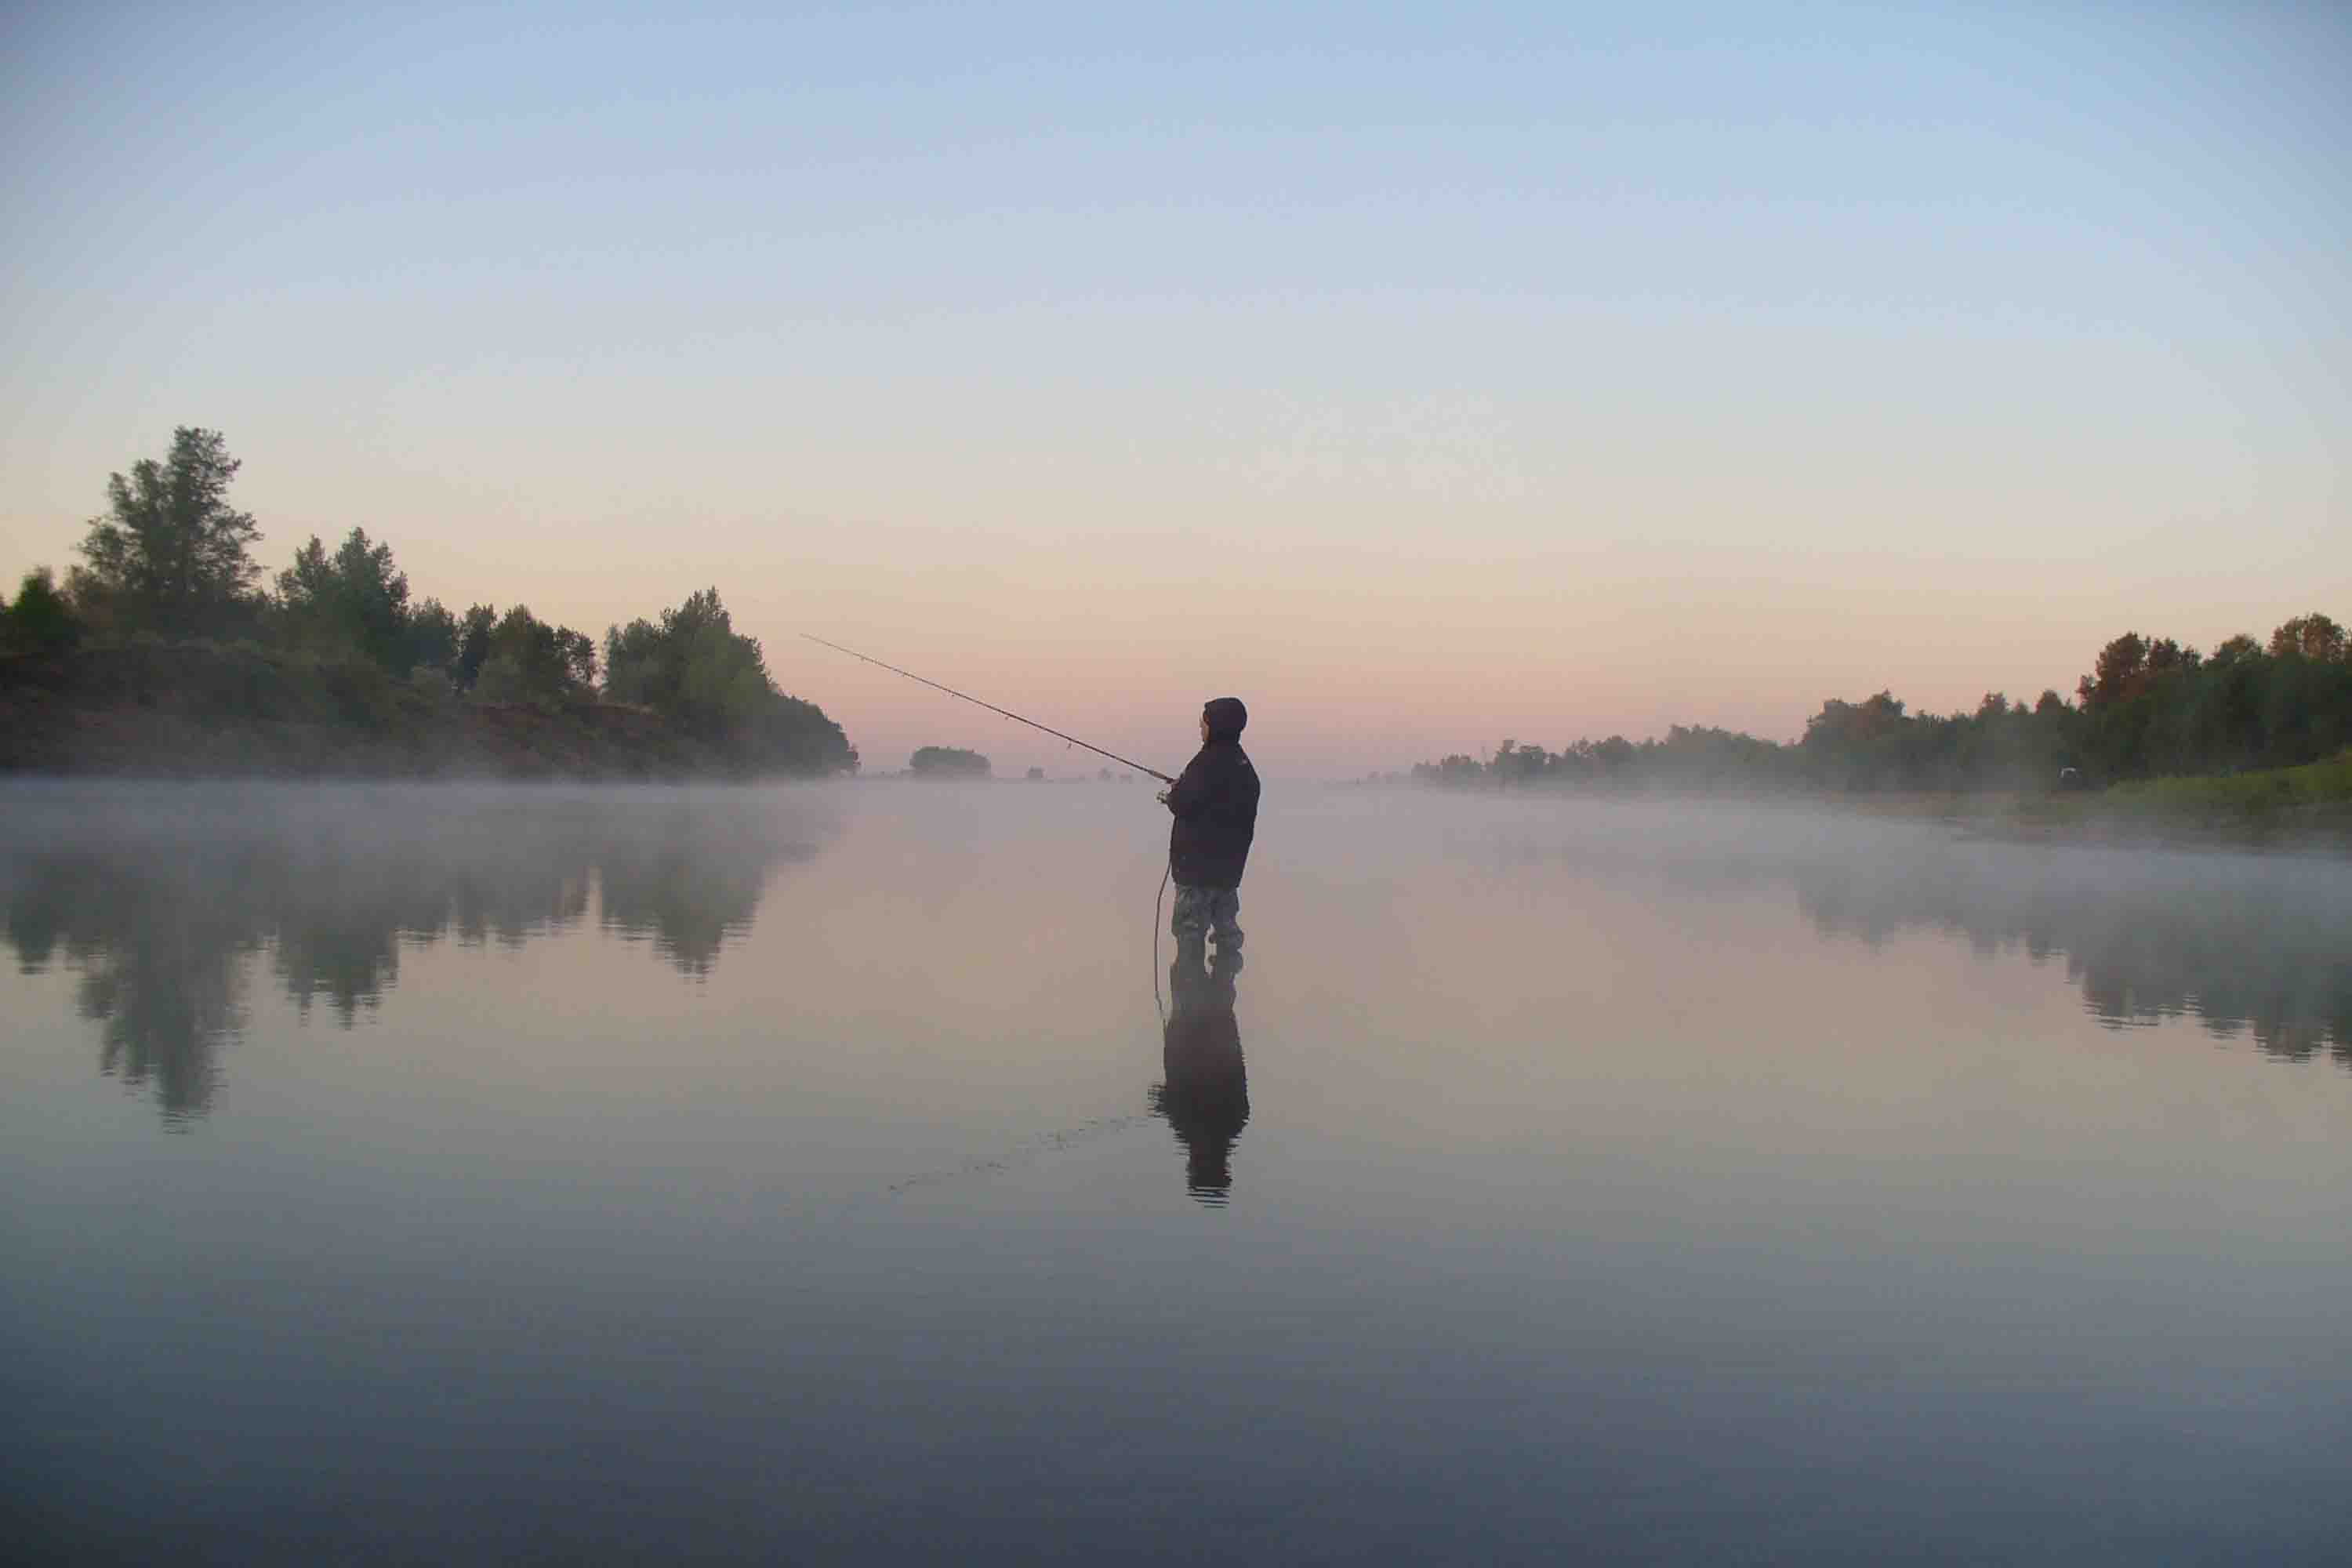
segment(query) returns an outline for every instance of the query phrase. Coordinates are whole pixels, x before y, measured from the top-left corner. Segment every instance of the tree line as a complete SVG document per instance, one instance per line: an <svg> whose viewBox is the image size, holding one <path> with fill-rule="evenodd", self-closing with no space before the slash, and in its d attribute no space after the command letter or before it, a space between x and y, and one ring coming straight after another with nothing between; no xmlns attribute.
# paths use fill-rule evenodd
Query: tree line
<svg viewBox="0 0 2352 1568"><path fill-rule="evenodd" d="M2294 766L2330 758L2352 744L2352 652L2344 626L2316 612L2283 622L2264 643L2245 633L2229 637L2208 654L2172 639L2127 632L2101 647L2071 701L2051 688L2029 703L1988 692L1973 711L1913 714L1887 690L1855 702L1832 698L1808 721L1801 739L1786 744L1719 729L1673 726L1664 739L1580 741L1557 752L1505 739L1492 756L1451 755L1413 767L1414 780L1443 785L1731 790L1935 791L2028 790Z"/></svg>
<svg viewBox="0 0 2352 1568"><path fill-rule="evenodd" d="M268 584L250 550L261 532L254 518L229 504L228 489L240 467L217 431L180 426L163 459L144 458L108 479L108 510L91 521L63 584L47 566L26 575L13 602L0 601L0 650L62 657L80 647L150 637L252 645L327 662L357 663L435 693L488 704L527 704L551 710L601 701L641 706L751 763L811 773L856 771L858 758L841 730L814 704L782 693L768 672L759 640L735 631L715 587L690 595L681 605L608 629L601 647L584 632L538 618L526 605L472 604L460 614L433 597L415 598L389 546L356 527L331 551L314 534Z"/></svg>

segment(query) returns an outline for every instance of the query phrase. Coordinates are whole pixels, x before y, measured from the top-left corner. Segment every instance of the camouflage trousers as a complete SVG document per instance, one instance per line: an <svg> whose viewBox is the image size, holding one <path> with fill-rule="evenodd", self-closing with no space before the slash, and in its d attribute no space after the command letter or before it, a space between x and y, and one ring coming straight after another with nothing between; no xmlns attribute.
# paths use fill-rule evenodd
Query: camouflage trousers
<svg viewBox="0 0 2352 1568"><path fill-rule="evenodd" d="M1241 948L1244 935L1238 924L1239 901L1237 889L1177 885L1171 930L1179 942L1200 942L1213 937L1223 952L1235 952Z"/></svg>

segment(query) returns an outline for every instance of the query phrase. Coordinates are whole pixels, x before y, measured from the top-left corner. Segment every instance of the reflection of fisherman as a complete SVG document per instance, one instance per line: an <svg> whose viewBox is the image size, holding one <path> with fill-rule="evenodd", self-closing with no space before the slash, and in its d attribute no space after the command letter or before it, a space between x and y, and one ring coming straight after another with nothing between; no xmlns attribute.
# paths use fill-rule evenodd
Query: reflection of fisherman
<svg viewBox="0 0 2352 1568"><path fill-rule="evenodd" d="M1163 1035L1164 1085L1156 1092L1155 1104L1186 1150L1188 1191L1203 1205L1222 1207L1231 1186L1230 1156L1249 1113L1246 1075L1235 1014L1235 979L1243 964L1239 951L1223 947L1213 965L1203 965L1198 944L1183 944L1170 972L1172 1006Z"/></svg>
<svg viewBox="0 0 2352 1568"><path fill-rule="evenodd" d="M1213 936L1222 953L1238 953L1244 935L1238 924L1238 889L1252 841L1260 794L1259 779L1238 741L1248 717L1241 700L1225 696L1205 703L1201 721L1202 747L1172 785L1160 796L1173 815L1169 863L1176 894L1171 925L1181 955L1188 943L1196 951Z"/></svg>

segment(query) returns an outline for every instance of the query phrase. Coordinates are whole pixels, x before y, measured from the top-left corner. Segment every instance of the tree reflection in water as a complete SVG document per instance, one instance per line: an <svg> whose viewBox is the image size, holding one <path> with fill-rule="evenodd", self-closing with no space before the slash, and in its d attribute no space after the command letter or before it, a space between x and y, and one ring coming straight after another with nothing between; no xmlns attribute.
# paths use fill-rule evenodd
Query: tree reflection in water
<svg viewBox="0 0 2352 1568"><path fill-rule="evenodd" d="M2340 852L2298 854L2025 844L1960 837L1946 827L1850 815L1722 805L1640 804L1583 811L1498 815L1484 823L1486 857L1515 869L1559 865L1621 885L1653 886L1669 908L1727 891L1793 888L1801 911L1823 936L1877 944L1904 932L1930 932L1966 941L1983 954L2014 948L2039 963L2062 958L2090 1014L2112 1028L2144 1026L2174 1017L2193 1017L2218 1039L2248 1036L2267 1058L2304 1062L2326 1055L2352 1068L2352 965L2344 956L2352 922L2352 877Z"/></svg>
<svg viewBox="0 0 2352 1568"><path fill-rule="evenodd" d="M1249 1117L1246 1069L1236 1019L1236 979L1244 964L1238 951L1205 963L1199 947L1181 946L1170 972L1171 1007L1163 1030L1163 1082L1150 1092L1152 1110L1165 1117L1186 1154L1188 1192L1204 1206L1225 1206L1232 1187L1231 1153Z"/></svg>
<svg viewBox="0 0 2352 1568"><path fill-rule="evenodd" d="M2352 963L2346 961L2347 932L2352 932L2352 882L2339 863L2206 855L2145 855L2079 849L2027 866L2015 847L1960 847L1907 864L1831 862L1801 866L1796 879L1801 908L1821 931L1875 942L1904 931L1927 930L1964 938L1980 953L2019 948L2038 963L2061 956L2089 1012L2110 1027L2143 1026L2175 1017L2194 1017L2218 1039L2250 1034L2258 1049L2273 1059L2305 1062L2326 1052L2352 1068Z"/></svg>
<svg viewBox="0 0 2352 1568"><path fill-rule="evenodd" d="M351 790L158 785L104 788L94 808L62 789L19 812L0 858L6 939L26 973L61 962L79 973L79 1010L100 1026L101 1071L153 1092L168 1127L208 1110L217 1083L216 1049L244 1028L248 958L267 951L270 973L305 1017L320 998L346 1028L396 984L403 944L518 945L581 924L600 885L607 927L646 941L685 975L707 975L726 943L749 927L772 868L814 857L829 831L829 813L770 795L549 794L492 789Z"/></svg>
<svg viewBox="0 0 2352 1568"><path fill-rule="evenodd" d="M777 843L756 817L697 816L672 812L646 835L613 842L597 859L602 926L633 939L646 940L681 973L698 979L708 974L723 947L749 929L770 868L778 862L806 861L819 851L810 843Z"/></svg>
<svg viewBox="0 0 2352 1568"><path fill-rule="evenodd" d="M193 848L182 856L118 860L89 852L46 856L8 878L6 936L26 973L41 973L59 957L80 974L77 1001L79 1014L100 1026L100 1069L131 1086L152 1089L167 1125L176 1127L207 1109L215 1084L214 1047L243 1027L243 958L261 946L262 936L246 913L214 892L246 868L246 857L222 854L217 848Z"/></svg>

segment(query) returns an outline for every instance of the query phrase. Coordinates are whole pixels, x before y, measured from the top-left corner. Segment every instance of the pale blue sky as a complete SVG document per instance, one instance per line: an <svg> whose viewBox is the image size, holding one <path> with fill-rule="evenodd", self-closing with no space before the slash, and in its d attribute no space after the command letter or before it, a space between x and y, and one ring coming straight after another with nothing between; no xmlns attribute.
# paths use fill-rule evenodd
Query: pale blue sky
<svg viewBox="0 0 2352 1568"><path fill-rule="evenodd" d="M773 652L803 627L1021 684L1091 724L1152 735L1194 688L1251 690L1288 714L1299 769L1401 763L1438 750L1704 721L1790 735L1824 696L1893 688L1923 708L2072 680L2098 642L2130 626L2208 642L2315 607L2352 615L2352 26L2344 8L1686 8L1629 23L1620 9L1191 6L709 13L505 6L350 18L303 8L70 8L7 14L0 436L0 572L68 562L106 476L194 422L226 431L273 568L306 536L362 524L393 543L421 593L513 602L596 629L714 582ZM886 765L925 739L1021 746L795 655L775 662ZM1055 671L1122 668L1116 691Z"/></svg>

